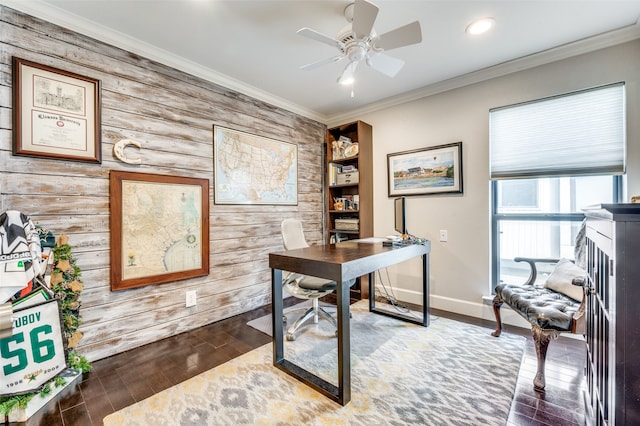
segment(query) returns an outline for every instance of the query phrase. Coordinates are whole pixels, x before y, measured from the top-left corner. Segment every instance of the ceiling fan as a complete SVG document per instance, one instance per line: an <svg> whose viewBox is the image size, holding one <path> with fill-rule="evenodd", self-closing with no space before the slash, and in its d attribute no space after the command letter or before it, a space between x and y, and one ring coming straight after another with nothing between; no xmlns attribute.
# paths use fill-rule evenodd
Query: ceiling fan
<svg viewBox="0 0 640 426"><path fill-rule="evenodd" d="M404 65L404 61L384 54L383 52L422 42L422 37L420 23L416 21L385 33L378 36L373 28L379 9L376 5L366 0L356 0L345 8L345 17L349 23L333 38L310 28L301 28L296 34L330 45L338 49L340 53L332 57L302 66L302 70L311 70L326 64L340 61L346 58L349 62L337 81L343 85L353 84L356 67L363 61L372 68L390 77L394 77Z"/></svg>

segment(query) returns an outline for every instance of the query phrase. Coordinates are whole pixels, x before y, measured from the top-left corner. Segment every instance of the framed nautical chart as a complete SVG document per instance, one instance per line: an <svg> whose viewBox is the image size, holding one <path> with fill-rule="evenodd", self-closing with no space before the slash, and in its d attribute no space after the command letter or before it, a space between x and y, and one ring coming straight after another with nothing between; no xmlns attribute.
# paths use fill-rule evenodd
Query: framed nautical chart
<svg viewBox="0 0 640 426"><path fill-rule="evenodd" d="M209 180L193 178L118 171L111 170L110 175L110 189L111 287L112 291L174 281L209 274Z"/></svg>

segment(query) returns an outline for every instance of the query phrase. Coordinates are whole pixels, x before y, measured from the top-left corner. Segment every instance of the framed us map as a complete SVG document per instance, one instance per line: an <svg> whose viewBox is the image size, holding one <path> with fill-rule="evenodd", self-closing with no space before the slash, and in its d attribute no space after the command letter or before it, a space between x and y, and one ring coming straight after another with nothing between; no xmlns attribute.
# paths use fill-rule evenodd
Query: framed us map
<svg viewBox="0 0 640 426"><path fill-rule="evenodd" d="M184 177L117 171L111 170L110 175L110 201L111 287L112 291L149 285L208 275L209 271L209 180Z"/></svg>
<svg viewBox="0 0 640 426"><path fill-rule="evenodd" d="M214 125L214 162L215 166L214 177L215 184L214 195L214 203L219 204L256 204L297 205L297 145L230 129Z"/></svg>

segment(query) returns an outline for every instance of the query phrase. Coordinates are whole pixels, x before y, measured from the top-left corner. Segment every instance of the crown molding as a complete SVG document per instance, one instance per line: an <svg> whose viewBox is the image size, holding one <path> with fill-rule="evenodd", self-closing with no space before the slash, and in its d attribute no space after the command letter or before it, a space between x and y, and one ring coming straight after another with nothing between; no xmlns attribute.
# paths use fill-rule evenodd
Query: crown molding
<svg viewBox="0 0 640 426"><path fill-rule="evenodd" d="M229 76L215 71L104 26L99 25L69 13L48 3L37 0L0 0L0 3L25 13L158 62L243 94L325 124L330 127L358 119L367 114L444 92L505 75L631 41L640 38L640 22L623 28L566 44L429 85L395 96L390 97L347 112L333 115L325 115L299 105Z"/></svg>
<svg viewBox="0 0 640 426"><path fill-rule="evenodd" d="M332 115L327 118L327 126L332 127L361 118L363 115L430 96L531 68L569 58L638 39L640 39L640 20L635 24L612 31L576 41L499 64L430 85L376 102L367 105L347 113Z"/></svg>
<svg viewBox="0 0 640 426"><path fill-rule="evenodd" d="M215 71L137 39L128 36L111 28L96 23L69 13L51 4L36 0L27 1L21 0L0 0L0 3L19 11L98 40L105 43L160 63L224 87L322 123L326 122L326 116L282 98L229 76Z"/></svg>

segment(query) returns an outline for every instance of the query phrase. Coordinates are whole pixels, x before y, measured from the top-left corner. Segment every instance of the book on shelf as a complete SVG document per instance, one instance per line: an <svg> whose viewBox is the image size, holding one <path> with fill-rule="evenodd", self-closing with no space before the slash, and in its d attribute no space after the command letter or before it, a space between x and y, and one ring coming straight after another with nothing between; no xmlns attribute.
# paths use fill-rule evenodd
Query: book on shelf
<svg viewBox="0 0 640 426"><path fill-rule="evenodd" d="M342 172L342 168L341 166L336 164L330 163L329 166L329 184L332 185L336 185L337 183L337 175Z"/></svg>

